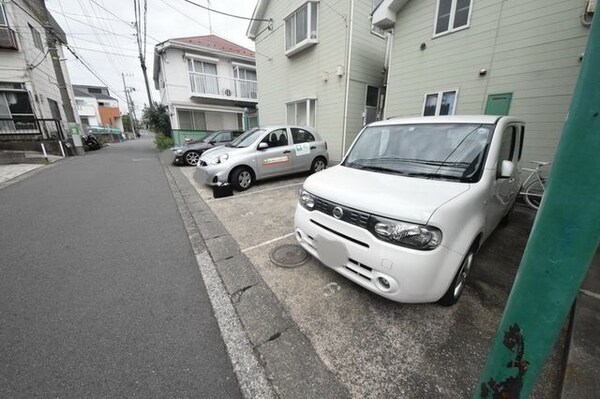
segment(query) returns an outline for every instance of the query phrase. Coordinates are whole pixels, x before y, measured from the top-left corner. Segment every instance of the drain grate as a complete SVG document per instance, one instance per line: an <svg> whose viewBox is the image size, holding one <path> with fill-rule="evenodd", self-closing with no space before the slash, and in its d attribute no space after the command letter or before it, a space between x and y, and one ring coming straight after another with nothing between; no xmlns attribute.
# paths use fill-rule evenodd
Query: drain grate
<svg viewBox="0 0 600 399"><path fill-rule="evenodd" d="M301 246L293 244L287 244L276 247L269 255L271 261L275 264L279 266L284 267L291 268L299 266L303 264L309 259L309 254Z"/></svg>

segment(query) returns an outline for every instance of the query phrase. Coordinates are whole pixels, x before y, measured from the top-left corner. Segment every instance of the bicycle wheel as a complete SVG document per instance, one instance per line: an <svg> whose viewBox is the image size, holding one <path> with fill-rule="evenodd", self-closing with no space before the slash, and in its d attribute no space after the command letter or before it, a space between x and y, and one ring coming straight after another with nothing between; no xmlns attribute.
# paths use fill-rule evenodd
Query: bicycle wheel
<svg viewBox="0 0 600 399"><path fill-rule="evenodd" d="M538 179L533 181L524 189L524 197L525 201L530 207L534 209L538 209L542 199L543 194L545 190L545 184L547 179L543 178L541 183Z"/></svg>

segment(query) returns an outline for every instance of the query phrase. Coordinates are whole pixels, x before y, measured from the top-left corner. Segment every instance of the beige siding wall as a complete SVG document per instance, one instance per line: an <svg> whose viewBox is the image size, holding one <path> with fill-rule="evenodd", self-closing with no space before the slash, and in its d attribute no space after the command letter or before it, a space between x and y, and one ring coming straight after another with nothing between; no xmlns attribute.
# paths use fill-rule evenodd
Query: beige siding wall
<svg viewBox="0 0 600 399"><path fill-rule="evenodd" d="M421 115L425 93L451 89L459 89L455 114L476 114L484 112L488 94L513 92L510 115L522 117L527 122L524 157L529 160L552 160L555 152L580 66L579 57L584 50L589 29L582 26L580 19L583 2L576 0L473 0L470 28L432 39L436 0L417 1L411 0L398 14L394 34L394 46L390 69L386 117L402 115ZM479 77L480 69L488 69L487 77ZM423 51L419 50L422 42L428 47Z"/></svg>
<svg viewBox="0 0 600 399"><path fill-rule="evenodd" d="M350 9L351 2L347 0L329 0L326 5L319 2L318 38L319 43L290 57L285 56L284 31L284 19L305 2L300 0L286 2L270 1L264 17L274 19L274 31L265 30L256 38L259 108L260 124L286 123L286 103L305 98L316 97L316 128L327 141L331 160L339 161L342 153L342 138L346 80L346 73L341 78L336 75L338 65L346 70L346 62ZM364 34L355 32L353 39L359 52L368 49L363 55L354 57L350 75L352 81L381 83L375 79L371 75L380 73L383 66L384 48L385 44L384 40L371 35L368 20L371 2L364 2L368 7L356 7L355 12L355 21L360 19L362 26L366 26ZM359 108L348 108L353 116L349 119L348 132L354 135L362 125L362 113L364 109L364 94L358 93L351 96L350 103L359 100L362 104ZM374 72L363 72L379 61ZM261 32L267 26L263 23L257 31ZM372 55L381 46L381 54ZM362 91L367 90L364 82L357 86L363 86ZM355 123L356 116L359 122Z"/></svg>

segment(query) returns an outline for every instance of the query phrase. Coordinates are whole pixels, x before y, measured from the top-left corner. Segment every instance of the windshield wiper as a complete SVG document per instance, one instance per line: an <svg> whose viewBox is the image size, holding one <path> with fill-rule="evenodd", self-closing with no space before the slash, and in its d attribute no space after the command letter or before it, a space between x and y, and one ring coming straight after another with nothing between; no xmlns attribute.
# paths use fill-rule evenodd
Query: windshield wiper
<svg viewBox="0 0 600 399"><path fill-rule="evenodd" d="M418 172L414 172L412 173L407 173L406 175L410 177L424 177L430 179L436 178L448 180L459 181L463 181L463 178L459 176L446 175L435 173Z"/></svg>
<svg viewBox="0 0 600 399"><path fill-rule="evenodd" d="M379 166L362 165L359 169L365 170L382 172L402 175L406 175L406 173L399 171L395 169L392 169Z"/></svg>

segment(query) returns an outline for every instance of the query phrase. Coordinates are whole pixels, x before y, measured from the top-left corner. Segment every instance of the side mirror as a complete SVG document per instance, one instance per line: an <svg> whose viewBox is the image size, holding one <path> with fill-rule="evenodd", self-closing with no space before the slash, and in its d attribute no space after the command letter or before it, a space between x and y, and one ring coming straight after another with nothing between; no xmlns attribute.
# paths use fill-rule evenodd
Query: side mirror
<svg viewBox="0 0 600 399"><path fill-rule="evenodd" d="M264 150L268 148L269 147L267 143L263 142L261 142L260 144L259 142L258 148L257 146L258 150Z"/></svg>
<svg viewBox="0 0 600 399"><path fill-rule="evenodd" d="M508 178L512 177L514 171L515 165L512 161L507 160L503 160L501 164L500 177L504 178Z"/></svg>

